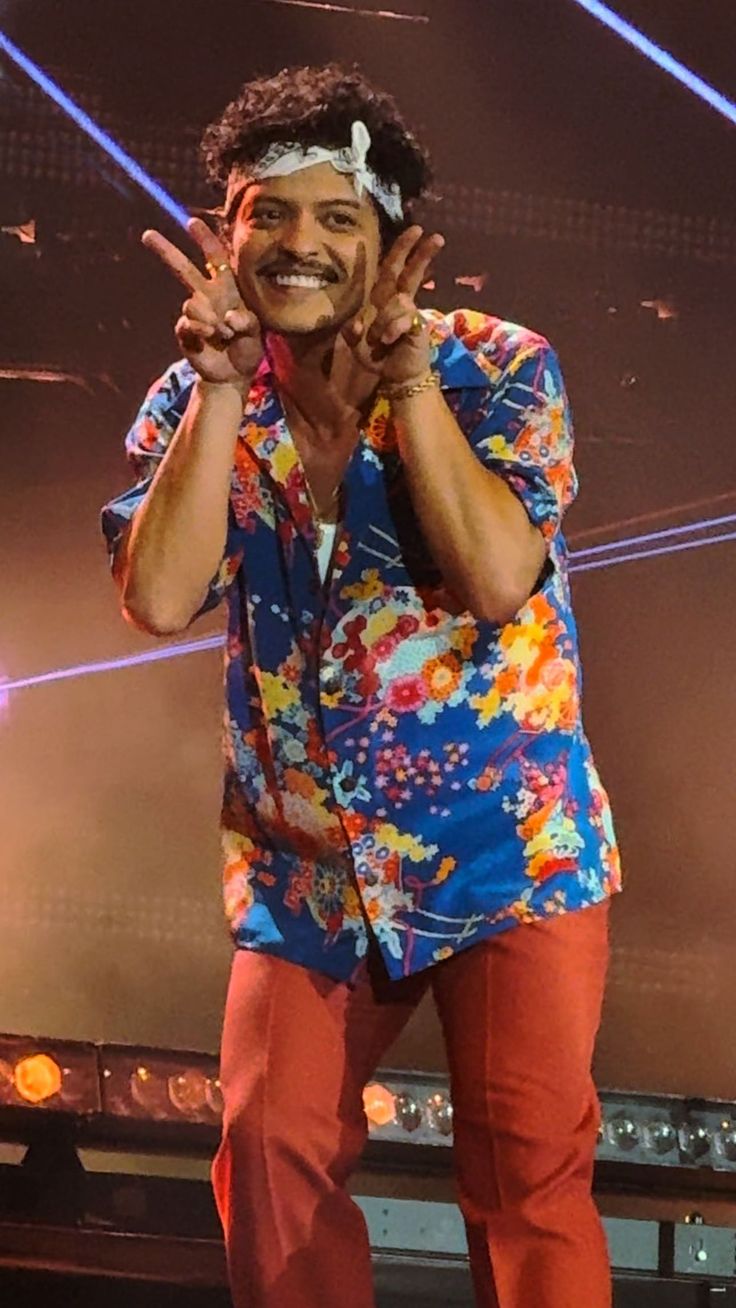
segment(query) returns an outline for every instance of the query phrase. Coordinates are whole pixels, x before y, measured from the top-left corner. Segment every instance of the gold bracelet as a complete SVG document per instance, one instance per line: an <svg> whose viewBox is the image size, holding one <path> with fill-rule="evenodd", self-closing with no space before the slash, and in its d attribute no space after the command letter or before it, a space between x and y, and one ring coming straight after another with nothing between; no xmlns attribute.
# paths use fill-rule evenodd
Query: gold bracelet
<svg viewBox="0 0 736 1308"><path fill-rule="evenodd" d="M391 401L406 399L424 392L430 389L439 389L441 382L441 377L438 372L430 371L423 379L415 383L398 384L393 386L379 387L379 395Z"/></svg>

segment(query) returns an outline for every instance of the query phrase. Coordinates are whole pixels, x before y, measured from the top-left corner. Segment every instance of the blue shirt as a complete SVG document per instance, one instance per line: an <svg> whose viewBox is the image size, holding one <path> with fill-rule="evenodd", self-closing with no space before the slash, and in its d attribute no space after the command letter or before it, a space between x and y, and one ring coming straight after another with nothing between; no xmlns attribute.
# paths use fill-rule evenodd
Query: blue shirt
<svg viewBox="0 0 736 1308"><path fill-rule="evenodd" d="M548 542L548 562L536 591L511 622L501 626L455 609L414 515L387 400L377 399L350 461L343 485L343 518L326 584L318 576L315 529L302 468L265 359L248 396L233 466L226 553L201 611L227 597L225 779L222 818L226 909L237 946L271 953L344 980L356 973L373 932L391 977L415 973L499 931L594 904L620 888L619 856L608 802L581 721L579 659L561 520L576 491L569 410L557 358L545 338L516 325L467 310L444 315L426 312L444 398L481 463L508 483ZM180 360L150 391L125 442L139 482L103 509L103 529L113 552L187 407L196 373Z"/></svg>

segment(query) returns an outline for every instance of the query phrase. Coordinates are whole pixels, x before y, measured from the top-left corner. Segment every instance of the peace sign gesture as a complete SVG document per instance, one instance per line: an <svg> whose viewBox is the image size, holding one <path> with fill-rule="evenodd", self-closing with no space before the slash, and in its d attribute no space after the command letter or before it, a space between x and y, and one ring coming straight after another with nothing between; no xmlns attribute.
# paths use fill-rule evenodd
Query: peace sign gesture
<svg viewBox="0 0 736 1308"><path fill-rule="evenodd" d="M179 348L202 378L213 383L235 385L245 393L249 388L263 353L260 325L255 316L245 307L231 268L227 249L200 218L192 218L187 227L204 255L209 276L205 276L187 256L157 231L147 230L142 237L143 244L157 255L192 294L185 302L175 328Z"/></svg>
<svg viewBox="0 0 736 1308"><path fill-rule="evenodd" d="M423 378L429 370L429 335L416 308L415 299L427 276L431 263L446 243L440 234L426 235L422 227L413 225L400 235L381 263L368 308L343 330L343 336L361 366L371 372L379 374L383 382L396 385Z"/></svg>

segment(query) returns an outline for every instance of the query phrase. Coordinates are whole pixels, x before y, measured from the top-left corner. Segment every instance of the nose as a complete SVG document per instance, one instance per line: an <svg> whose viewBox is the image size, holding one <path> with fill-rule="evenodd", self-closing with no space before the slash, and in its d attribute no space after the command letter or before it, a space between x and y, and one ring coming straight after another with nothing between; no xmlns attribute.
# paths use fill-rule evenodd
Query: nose
<svg viewBox="0 0 736 1308"><path fill-rule="evenodd" d="M306 210L300 210L289 217L282 226L279 234L281 247L294 256L302 258L313 257L318 253L320 245L316 218Z"/></svg>

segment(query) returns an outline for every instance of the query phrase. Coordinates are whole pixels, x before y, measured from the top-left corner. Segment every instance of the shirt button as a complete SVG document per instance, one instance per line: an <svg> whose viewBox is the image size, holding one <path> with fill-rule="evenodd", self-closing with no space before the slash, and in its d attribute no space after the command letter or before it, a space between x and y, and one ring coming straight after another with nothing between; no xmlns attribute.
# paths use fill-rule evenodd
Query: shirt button
<svg viewBox="0 0 736 1308"><path fill-rule="evenodd" d="M336 693L340 690L341 684L340 676L338 670L330 665L324 665L320 672L320 683L322 691L326 694L331 695Z"/></svg>

